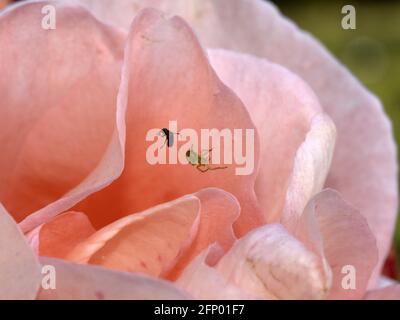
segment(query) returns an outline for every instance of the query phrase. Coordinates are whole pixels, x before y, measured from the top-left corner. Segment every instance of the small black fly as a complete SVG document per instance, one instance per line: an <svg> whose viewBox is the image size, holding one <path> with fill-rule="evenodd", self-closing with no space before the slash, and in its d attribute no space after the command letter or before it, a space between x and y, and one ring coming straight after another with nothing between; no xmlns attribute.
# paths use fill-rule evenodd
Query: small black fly
<svg viewBox="0 0 400 320"><path fill-rule="evenodd" d="M166 143L167 145L167 147L172 147L174 143L174 134L180 135L178 134L180 133L175 133L171 131L166 128L164 128L160 130L159 134L163 137L165 137L165 141L163 147Z"/></svg>

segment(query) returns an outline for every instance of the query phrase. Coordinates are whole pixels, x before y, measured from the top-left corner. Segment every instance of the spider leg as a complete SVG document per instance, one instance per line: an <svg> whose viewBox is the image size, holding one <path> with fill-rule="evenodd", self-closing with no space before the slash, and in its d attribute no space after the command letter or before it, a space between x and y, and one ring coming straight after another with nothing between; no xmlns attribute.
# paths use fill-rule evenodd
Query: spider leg
<svg viewBox="0 0 400 320"><path fill-rule="evenodd" d="M216 170L229 168L226 166L221 167L223 166L219 167L208 167L209 170Z"/></svg>
<svg viewBox="0 0 400 320"><path fill-rule="evenodd" d="M210 168L206 166L203 164L198 164L196 167L196 169L200 171L202 173L203 173L207 172ZM205 170L200 169L203 167L205 167Z"/></svg>

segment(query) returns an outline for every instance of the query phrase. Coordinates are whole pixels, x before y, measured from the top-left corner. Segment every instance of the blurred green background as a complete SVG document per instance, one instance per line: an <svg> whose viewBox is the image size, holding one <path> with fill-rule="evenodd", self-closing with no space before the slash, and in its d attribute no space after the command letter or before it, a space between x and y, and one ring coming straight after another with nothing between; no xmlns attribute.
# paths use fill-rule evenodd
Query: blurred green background
<svg viewBox="0 0 400 320"><path fill-rule="evenodd" d="M301 28L308 31L316 37L343 63L362 81L364 85L379 97L383 103L388 114L392 120L397 143L400 147L400 1L316 1L310 0L296 1L285 0L281 1L274 1L283 14L295 21ZM340 11L345 4L352 4L356 10L356 30L344 30L341 26L341 22L344 15ZM398 266L400 265L400 220L398 220L394 243L397 252ZM400 269L397 274L400 280Z"/></svg>

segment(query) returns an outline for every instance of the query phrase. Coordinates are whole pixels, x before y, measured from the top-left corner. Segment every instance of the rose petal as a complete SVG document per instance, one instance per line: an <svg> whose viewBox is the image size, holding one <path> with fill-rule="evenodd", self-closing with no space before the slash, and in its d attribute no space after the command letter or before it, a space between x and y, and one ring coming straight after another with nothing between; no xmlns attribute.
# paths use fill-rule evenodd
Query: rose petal
<svg viewBox="0 0 400 320"><path fill-rule="evenodd" d="M325 257L331 268L333 277L332 286L329 296L330 299L360 299L365 293L367 285L378 258L378 252L375 238L369 227L365 218L355 209L343 200L339 193L333 190L325 190L313 198L309 203L299 221L295 222L291 221L288 227L296 225L294 233L299 239L315 252L320 251L322 256ZM355 288L343 287L342 283L354 275L355 283ZM348 266L353 269L350 271ZM320 239L317 238L319 234Z"/></svg>
<svg viewBox="0 0 400 320"><path fill-rule="evenodd" d="M390 122L384 112L380 102L345 68L317 41L308 34L303 32L282 16L274 6L267 2L254 0L246 1L239 0L205 1L201 0L186 8L184 17L191 23L204 44L211 47L219 47L254 54L285 66L306 80L317 95L323 108L333 120L337 127L338 137L336 148L326 186L338 190L346 200L352 203L366 218L377 240L379 252L379 261L370 285L374 285L390 248L396 218L398 201L396 149ZM178 7L181 11L185 1L177 1L172 7L175 13Z"/></svg>
<svg viewBox="0 0 400 320"><path fill-rule="evenodd" d="M107 226L80 244L68 255L67 259L78 262L99 264L119 270L134 272L140 271L157 276L163 276L169 279L175 279L191 260L212 243L218 243L223 253L229 249L235 240L232 227L239 214L239 206L236 199L227 192L214 188L207 188L196 193L150 209L144 212L134 214L119 220ZM198 208L194 203L200 203ZM136 252L133 258L131 252ZM147 248L150 243L152 248Z"/></svg>
<svg viewBox="0 0 400 320"><path fill-rule="evenodd" d="M217 263L216 268L229 283L238 287L249 294L262 298L271 299L321 299L327 296L330 285L330 274L326 272L324 264L321 258L308 249L300 242L286 231L280 224L269 224L253 231L238 241L226 255Z"/></svg>
<svg viewBox="0 0 400 320"><path fill-rule="evenodd" d="M334 153L334 148L336 136L336 131L335 126L329 117L324 114L315 116L312 120L311 127L306 136L305 140L298 149L294 161L294 165L289 184L284 206L282 221L286 221L292 216L300 213L304 209L311 198L323 189L331 164L332 157Z"/></svg>
<svg viewBox="0 0 400 320"><path fill-rule="evenodd" d="M100 230L72 250L66 259L77 262L95 264L122 271L133 272L140 272L155 276L161 276L169 272L176 262L181 253L191 244L198 231L200 204L198 198L191 196L186 196L171 202L159 205L143 212L134 214L121 219Z"/></svg>
<svg viewBox="0 0 400 320"><path fill-rule="evenodd" d="M187 264L213 243L217 243L222 251L225 252L230 249L236 239L234 235L232 225L237 219L240 213L240 207L236 199L230 194L222 190L214 188L207 188L193 194L200 200L201 205L199 229L195 239L186 252L180 257L179 261L167 278L175 279Z"/></svg>
<svg viewBox="0 0 400 320"><path fill-rule="evenodd" d="M380 102L364 87L316 40L307 33L303 32L281 15L274 5L266 1L254 0L194 0L189 2L185 0L127 0L110 3L105 1L81 0L89 5L96 14L104 20L125 28L137 11L144 7L150 6L161 9L169 14L178 14L188 21L195 30L203 44L209 47L226 49L253 54L285 66L306 80L317 94L322 106L337 126L338 138L336 149L326 186L337 190L365 216L377 240L379 251L379 261L370 285L375 284L390 248L396 217L398 200L396 148L390 123L384 113Z"/></svg>
<svg viewBox="0 0 400 320"><path fill-rule="evenodd" d="M84 213L70 211L62 214L45 223L31 231L27 236L28 241L35 250L38 255L43 256L59 258L63 258L77 245L93 234L95 230Z"/></svg>
<svg viewBox="0 0 400 320"><path fill-rule="evenodd" d="M400 284L396 284L396 285L389 286L382 289L373 290L368 292L365 298L367 300L400 300Z"/></svg>
<svg viewBox="0 0 400 320"><path fill-rule="evenodd" d="M222 50L209 50L210 60L217 73L226 84L235 91L245 104L260 134L261 156L261 162L260 171L256 181L256 193L269 222L289 219L291 215L301 214L311 197L322 190L329 169L335 141L335 126L329 118L322 113L318 102L314 94L302 80L290 72L279 66L251 56Z"/></svg>
<svg viewBox="0 0 400 320"><path fill-rule="evenodd" d="M377 288L383 288L397 283L397 281L395 279L389 278L385 276L381 276L379 279L378 285Z"/></svg>
<svg viewBox="0 0 400 320"><path fill-rule="evenodd" d="M127 126L126 167L121 177L109 187L85 200L76 210L87 213L96 227L104 225L130 212L137 212L149 207L210 186L221 188L231 193L238 198L242 208L241 215L235 225L235 231L239 236L264 222L257 206L256 196L253 192L258 163L258 135L254 132L254 145L248 145L254 153L254 169L251 175L236 175L235 170L239 165L228 165L227 169L202 173L189 164L165 165L152 165L146 161L146 151L150 144L144 143L148 130L167 127L170 121L176 120L180 128L190 128L200 134L200 129L242 129L242 138L246 129L255 130L251 120L244 106L232 92L219 81L212 69L192 30L182 19L175 17L168 19L156 10L148 9L137 15L132 25L127 46L120 95L127 102ZM190 148L181 144L182 149L185 153Z"/></svg>
<svg viewBox="0 0 400 320"><path fill-rule="evenodd" d="M1 49L0 80L0 142L2 146L0 157L0 199L18 222L32 212L37 211L22 222L21 227L27 232L57 214L67 209L88 194L111 182L122 170L123 139L121 130L123 122L121 107L116 112L116 101L123 50L124 35L109 26L102 24L81 7L63 2L37 1L23 3L2 11L0 15L0 45ZM45 5L55 6L56 14L56 31L42 28L42 21L46 15L41 12ZM118 111L117 127L115 116Z"/></svg>
<svg viewBox="0 0 400 320"><path fill-rule="evenodd" d="M184 271L176 281L176 284L191 294L195 299L204 299L211 300L209 299L226 300L239 300L254 299L252 297L226 281L217 270L211 267L206 261L210 255L213 255L213 248L210 247L197 256L185 269Z"/></svg>
<svg viewBox="0 0 400 320"><path fill-rule="evenodd" d="M167 299L180 300L190 298L187 294L170 283L162 280L156 279L142 275L111 271L98 266L82 265L66 262L62 260L51 258L41 258L42 264L54 266L56 273L56 289L41 289L37 298L41 300L45 299L58 300L104 300L129 300L133 299L148 300L146 299L162 300Z"/></svg>
<svg viewBox="0 0 400 320"><path fill-rule="evenodd" d="M397 172L396 149L390 124L379 101L362 86L357 79L326 51L320 43L307 34L302 32L280 15L274 6L262 1L223 0L219 1L197 1L191 12L209 11L199 19L184 17L194 23L194 27L200 38L206 45L226 48L254 54L286 66L307 81L318 96L324 109L337 125L338 139L330 173L326 185L337 190L364 215L377 239L379 251L379 261L371 285L376 281L391 244L397 210ZM203 25L221 15L226 18L218 20L220 28L206 29ZM211 2L214 8L210 9Z"/></svg>
<svg viewBox="0 0 400 320"><path fill-rule="evenodd" d="M34 299L39 288L41 278L39 261L24 239L23 235L14 221L1 204L0 205L0 293L0 300L7 299L13 300L16 299Z"/></svg>

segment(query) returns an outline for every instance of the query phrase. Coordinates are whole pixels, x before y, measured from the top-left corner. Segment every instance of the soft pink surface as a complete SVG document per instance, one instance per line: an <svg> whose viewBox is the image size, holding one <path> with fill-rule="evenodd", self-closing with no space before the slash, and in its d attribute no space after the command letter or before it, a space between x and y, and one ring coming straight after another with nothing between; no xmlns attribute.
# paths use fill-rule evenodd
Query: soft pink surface
<svg viewBox="0 0 400 320"><path fill-rule="evenodd" d="M390 123L378 99L365 89L354 76L331 55L319 42L281 15L273 4L259 0L192 0L123 0L110 4L106 1L80 0L93 10L100 18L123 28L127 28L131 20L142 7L150 6L161 9L169 14L177 14L185 18L195 30L204 45L211 48L222 48L251 54L285 66L303 78L311 87L318 97L323 108L333 120L336 125L338 134L337 145L326 185L337 190L365 216L377 240L379 252L379 262L370 286L375 284L391 244L398 204L396 150Z"/></svg>
<svg viewBox="0 0 400 320"><path fill-rule="evenodd" d="M95 232L95 230L84 213L70 211L59 215L47 222L34 229L26 235L28 242L38 255L43 256L61 258L65 258L68 253L77 245L81 242L85 240Z"/></svg>
<svg viewBox="0 0 400 320"><path fill-rule="evenodd" d="M395 284L397 285L393 285L380 289L373 290L367 293L365 297L366 300L400 300L400 284Z"/></svg>
<svg viewBox="0 0 400 320"><path fill-rule="evenodd" d="M190 27L180 17L166 18L158 11L146 9L137 16L131 27L127 42L122 78L119 94L127 105L126 124L126 143L125 166L121 176L113 184L83 201L76 209L96 218L94 224L97 228L131 212L136 212L160 203L171 200L185 194L195 192L204 187L217 187L225 190L237 197L241 205L241 214L235 225L235 233L242 235L251 229L262 224L264 220L260 212L254 191L254 184L257 174L259 149L257 135L255 143L255 171L250 175L235 175L235 164L229 165L227 169L205 174L186 164L152 166L146 160L146 146L143 142L149 129L167 127L169 120L176 120L181 128L191 128L199 132L201 128L232 129L250 129L254 127L247 110L237 96L219 80L210 65L205 54Z"/></svg>
<svg viewBox="0 0 400 320"><path fill-rule="evenodd" d="M283 67L252 56L221 50L209 50L210 61L217 73L226 84L235 91L245 104L260 135L260 146L261 152L259 173L257 177L255 190L265 216L268 222L276 222L287 219L291 215L299 215L311 197L322 190L329 170L335 143L336 132L334 124L323 112L315 95L303 80Z"/></svg>
<svg viewBox="0 0 400 320"><path fill-rule="evenodd" d="M0 204L0 207L0 259L0 300L7 299L31 299L35 298L38 289L41 281L40 265L37 257L30 248L24 239L23 235L12 218Z"/></svg>
<svg viewBox="0 0 400 320"><path fill-rule="evenodd" d="M45 30L40 27L42 2L28 2L0 13L0 43L2 48L0 64L0 114L0 199L11 215L0 204L0 297L26 299L35 297L40 284L39 262L26 240L37 253L57 257L66 256L76 262L97 264L128 273L44 258L41 263L55 264L60 280L56 291L40 290L39 298L91 299L138 298L181 298L189 296L171 283L137 274L141 273L173 280L195 297L212 298L321 299L398 297L398 285L365 293L368 285L374 287L391 241L397 204L395 148L388 121L378 101L372 96L314 40L280 16L271 5L255 0L186 1L178 0L119 1L124 10L113 2L80 0L90 4L102 19L129 27L128 34L98 21L87 11L68 2L50 2L57 7L57 31ZM167 127L169 120L177 120L180 128L256 129L255 170L250 176L236 176L234 163L227 169L204 174L187 164L150 166L146 161L145 137L148 129ZM140 7L147 4L184 16L194 28L203 44L254 54L258 57L222 50L208 50L209 59L188 24L178 17L167 17L159 11L147 9L134 16ZM341 288L342 266L352 264L357 269L357 291L346 291ZM325 185L340 191L326 190L321 192ZM261 58L284 65L291 71ZM24 232L30 231L25 238L15 222ZM337 148L333 154L337 130ZM102 11L106 3L109 11ZM206 291L207 283L213 291Z"/></svg>
<svg viewBox="0 0 400 320"><path fill-rule="evenodd" d="M294 217L287 223L288 227L309 249L325 258L332 272L332 286L329 293L328 299L360 299L364 295L367 288L368 281L378 260L378 252L375 238L369 227L365 218L355 209L343 200L341 196L338 192L331 190L325 190L313 198L308 204L300 219ZM345 290L342 285L342 280L346 274L342 272L343 267L349 265L355 268L356 276L355 290Z"/></svg>
<svg viewBox="0 0 400 320"><path fill-rule="evenodd" d="M45 30L41 28L43 2L33 2L18 6L13 10L7 10L0 13L0 41L2 45L0 71L2 75L0 79L0 140L2 147L0 158L0 199L17 221L25 220L20 224L24 231L30 230L59 213L69 208L84 197L108 184L120 173L123 163L123 121L120 117L123 110L115 107L123 52L123 34L99 22L81 7L55 2L58 26L56 30Z"/></svg>
<svg viewBox="0 0 400 320"><path fill-rule="evenodd" d="M55 267L57 271L57 284L55 290L45 290L41 289L38 294L37 299L66 300L130 300L134 299L141 300L147 300L151 299L158 300L179 300L191 298L189 295L167 282L140 274L117 272L97 266L80 265L53 258L41 258L42 265L51 265Z"/></svg>

